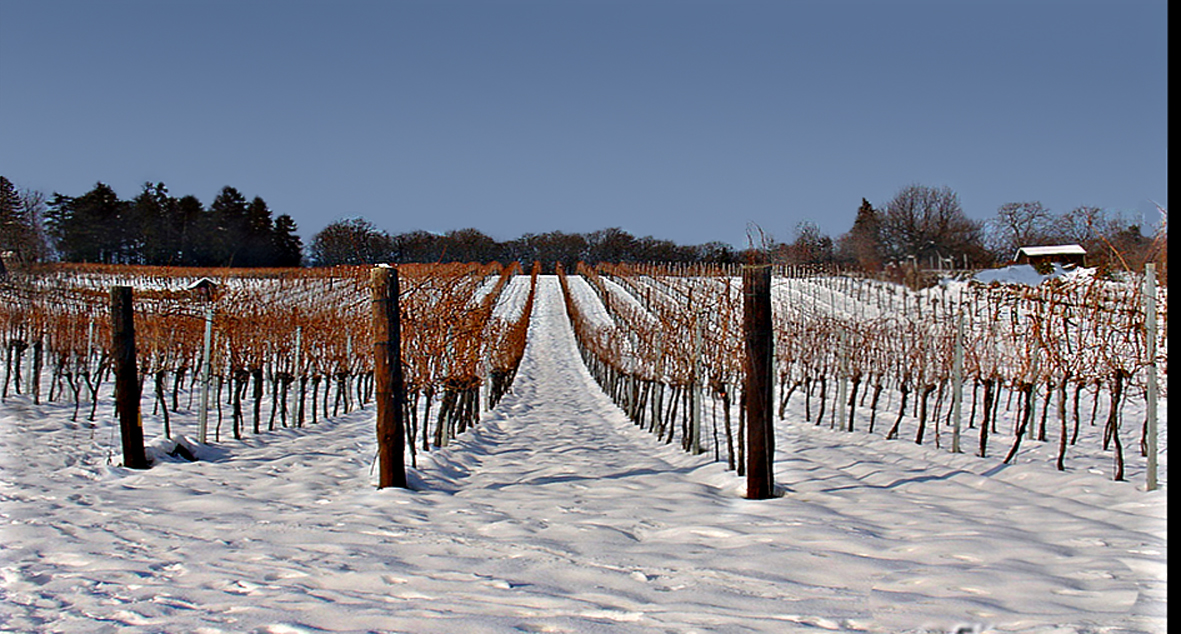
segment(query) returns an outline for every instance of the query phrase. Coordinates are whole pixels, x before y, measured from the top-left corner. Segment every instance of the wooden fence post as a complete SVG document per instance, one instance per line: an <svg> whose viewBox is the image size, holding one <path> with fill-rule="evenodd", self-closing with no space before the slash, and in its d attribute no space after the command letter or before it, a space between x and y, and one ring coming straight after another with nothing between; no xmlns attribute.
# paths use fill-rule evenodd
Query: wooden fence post
<svg viewBox="0 0 1181 634"><path fill-rule="evenodd" d="M376 405L376 425L379 465L378 489L390 487L408 488L405 470L405 426L403 418L404 391L400 349L399 283L397 269L381 265L371 271L372 300L373 308L374 382Z"/></svg>
<svg viewBox="0 0 1181 634"><path fill-rule="evenodd" d="M766 499L774 496L773 470L774 442L771 395L772 347L771 267L767 265L743 267L745 361L747 440L747 499Z"/></svg>
<svg viewBox="0 0 1181 634"><path fill-rule="evenodd" d="M112 338L116 409L119 418L124 456L124 466L135 469L145 469L149 467L144 448L142 422L140 415L140 398L141 394L136 363L136 348L134 332L132 289L127 286L113 286L111 290Z"/></svg>

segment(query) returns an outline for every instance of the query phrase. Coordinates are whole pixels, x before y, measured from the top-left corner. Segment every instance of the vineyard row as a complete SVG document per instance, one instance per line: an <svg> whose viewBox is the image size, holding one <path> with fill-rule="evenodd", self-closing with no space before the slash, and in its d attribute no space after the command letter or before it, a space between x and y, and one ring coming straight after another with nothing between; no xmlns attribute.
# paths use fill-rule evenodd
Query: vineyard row
<svg viewBox="0 0 1181 634"><path fill-rule="evenodd" d="M195 396L203 386L203 363L208 363L208 383L216 418L213 428L214 442L221 440L223 418L228 418L229 433L238 440L249 427L254 434L280 426L300 427L365 405L373 400L373 358L368 267L242 273L225 271L138 267L63 267L9 276L0 287L0 332L4 336L6 370L0 396L26 393L35 401L73 401L73 420L83 413L94 422L102 391L111 384L112 361L109 287L133 286L138 365L142 390L152 398L152 415L161 417L165 435L171 436L171 414L192 411ZM407 437L410 448L440 446L478 421L481 408L493 406L510 387L524 349L538 271L524 277L518 265L441 264L400 266L403 372L405 377Z"/></svg>
<svg viewBox="0 0 1181 634"><path fill-rule="evenodd" d="M1080 274L1053 279L1036 286L969 283L952 283L918 292L868 279L811 275L774 278L777 409L781 419L792 397L802 396L806 420L853 432L859 425L890 440L902 437L904 425L913 425L913 442L946 445L948 432L955 434L953 450L959 450L961 424L977 434L975 453L983 458L991 452L990 437L1001 433L999 404L1009 411L1017 399L1005 462L1013 461L1022 440L1047 441L1052 407L1059 427L1056 467L1064 470L1067 448L1078 443L1088 401L1092 427L1105 400L1101 447L1112 452L1113 477L1123 480L1122 412L1128 399L1147 399L1149 372L1156 371L1160 386L1167 386L1167 291L1155 293L1160 325L1150 359L1142 284L1115 282ZM677 438L686 450L699 452L712 436L713 457L742 472L743 430L741 281L731 270L602 264L578 267L578 275L561 278L583 360L599 382L634 421L670 444ZM701 431L706 398L712 399L712 430ZM1147 450L1146 426L1140 426L1141 455ZM895 414L883 425L878 418L888 410Z"/></svg>

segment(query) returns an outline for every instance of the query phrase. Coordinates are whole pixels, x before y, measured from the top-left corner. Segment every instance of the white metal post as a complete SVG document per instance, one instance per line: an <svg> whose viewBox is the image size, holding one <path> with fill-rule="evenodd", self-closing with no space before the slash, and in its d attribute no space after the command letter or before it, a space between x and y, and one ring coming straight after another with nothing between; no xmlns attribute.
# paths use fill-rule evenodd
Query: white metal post
<svg viewBox="0 0 1181 634"><path fill-rule="evenodd" d="M701 356L703 336L703 320L701 310L696 310L695 315L695 323L693 345L694 362L693 369L691 424L692 430L691 451L693 455L702 454L701 435L701 413L702 399Z"/></svg>
<svg viewBox="0 0 1181 634"><path fill-rule="evenodd" d="M1145 269L1145 278L1144 291L1145 295L1146 351L1148 357L1146 391L1147 402L1146 407L1146 449L1147 455L1146 478L1146 490L1151 491L1158 489L1157 474L1158 463L1157 432L1157 400L1158 394L1156 356L1157 317L1156 310L1156 272L1154 263L1147 263Z"/></svg>
<svg viewBox="0 0 1181 634"><path fill-rule="evenodd" d="M843 430L850 431L847 419L847 390L848 358L847 333L843 328L839 334L838 352L839 356L838 373L838 383L837 406L839 427Z"/></svg>
<svg viewBox="0 0 1181 634"><path fill-rule="evenodd" d="M210 303L206 308L202 358L201 366L202 376L202 386L201 401L199 413L199 427L198 442L205 445L207 441L208 406L210 386L212 327L213 308Z"/></svg>
<svg viewBox="0 0 1181 634"><path fill-rule="evenodd" d="M91 315L89 319L88 326L87 347L86 356L84 360L83 370L88 380L90 377L91 361L94 348L94 336L95 324L93 315Z"/></svg>
<svg viewBox="0 0 1181 634"><path fill-rule="evenodd" d="M302 337L302 326L297 326L295 333L295 341L294 360L291 374L294 381L300 378L301 359ZM288 401L287 405L289 410L294 411L291 404L291 399L297 399L298 396L291 394L289 389L288 397Z"/></svg>
<svg viewBox="0 0 1181 634"><path fill-rule="evenodd" d="M87 350L85 362L86 364L86 368L89 369L90 361L93 353L94 343L94 333L95 325L93 316L91 316L88 323Z"/></svg>
<svg viewBox="0 0 1181 634"><path fill-rule="evenodd" d="M953 424L952 453L961 453L960 443L961 427L961 407L963 384L963 353L964 315L961 308L957 312L957 317L953 356L952 393L952 414Z"/></svg>
<svg viewBox="0 0 1181 634"><path fill-rule="evenodd" d="M1026 413L1026 423L1027 427L1026 432L1027 439L1032 441L1036 438L1036 434L1034 422L1038 393L1040 357L1039 350L1035 342L1034 346L1031 351L1032 360L1030 397L1029 402L1029 409Z"/></svg>

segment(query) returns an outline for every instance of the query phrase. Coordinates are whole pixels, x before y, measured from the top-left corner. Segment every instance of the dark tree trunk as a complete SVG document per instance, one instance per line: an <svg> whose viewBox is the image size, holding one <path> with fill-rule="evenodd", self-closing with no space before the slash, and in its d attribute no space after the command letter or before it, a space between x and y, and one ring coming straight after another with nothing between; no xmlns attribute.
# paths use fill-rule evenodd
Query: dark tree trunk
<svg viewBox="0 0 1181 634"><path fill-rule="evenodd" d="M898 437L900 425L905 413L908 397L910 390L909 386L904 382L900 389L902 395L898 415L892 426L886 436L887 441Z"/></svg>
<svg viewBox="0 0 1181 634"><path fill-rule="evenodd" d="M982 405L983 417L980 426L978 457L986 457L988 435L991 423L992 413L994 409L995 391L996 378L988 378L983 381L984 389L983 400Z"/></svg>

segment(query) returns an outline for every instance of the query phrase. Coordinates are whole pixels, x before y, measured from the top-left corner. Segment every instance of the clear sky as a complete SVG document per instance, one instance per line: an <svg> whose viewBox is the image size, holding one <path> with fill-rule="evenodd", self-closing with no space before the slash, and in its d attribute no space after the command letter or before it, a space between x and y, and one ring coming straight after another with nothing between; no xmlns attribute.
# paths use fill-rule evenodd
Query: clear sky
<svg viewBox="0 0 1181 634"><path fill-rule="evenodd" d="M1091 204L1157 223L1154 201L1167 207L1167 6L1163 0L782 0L778 1L652 0L231 1L0 0L0 173L20 187L80 196L101 180L130 200L146 181L163 181L176 196L193 194L208 205L225 184L294 217L305 242L332 220L361 216L392 233L474 227L500 240L549 231L585 232L612 226L689 245L718 240L745 247L748 222L787 242L799 221L810 220L834 238L850 228L863 196L879 207L908 183L951 187L971 218L988 219L1005 202L1038 200L1056 213Z"/></svg>

